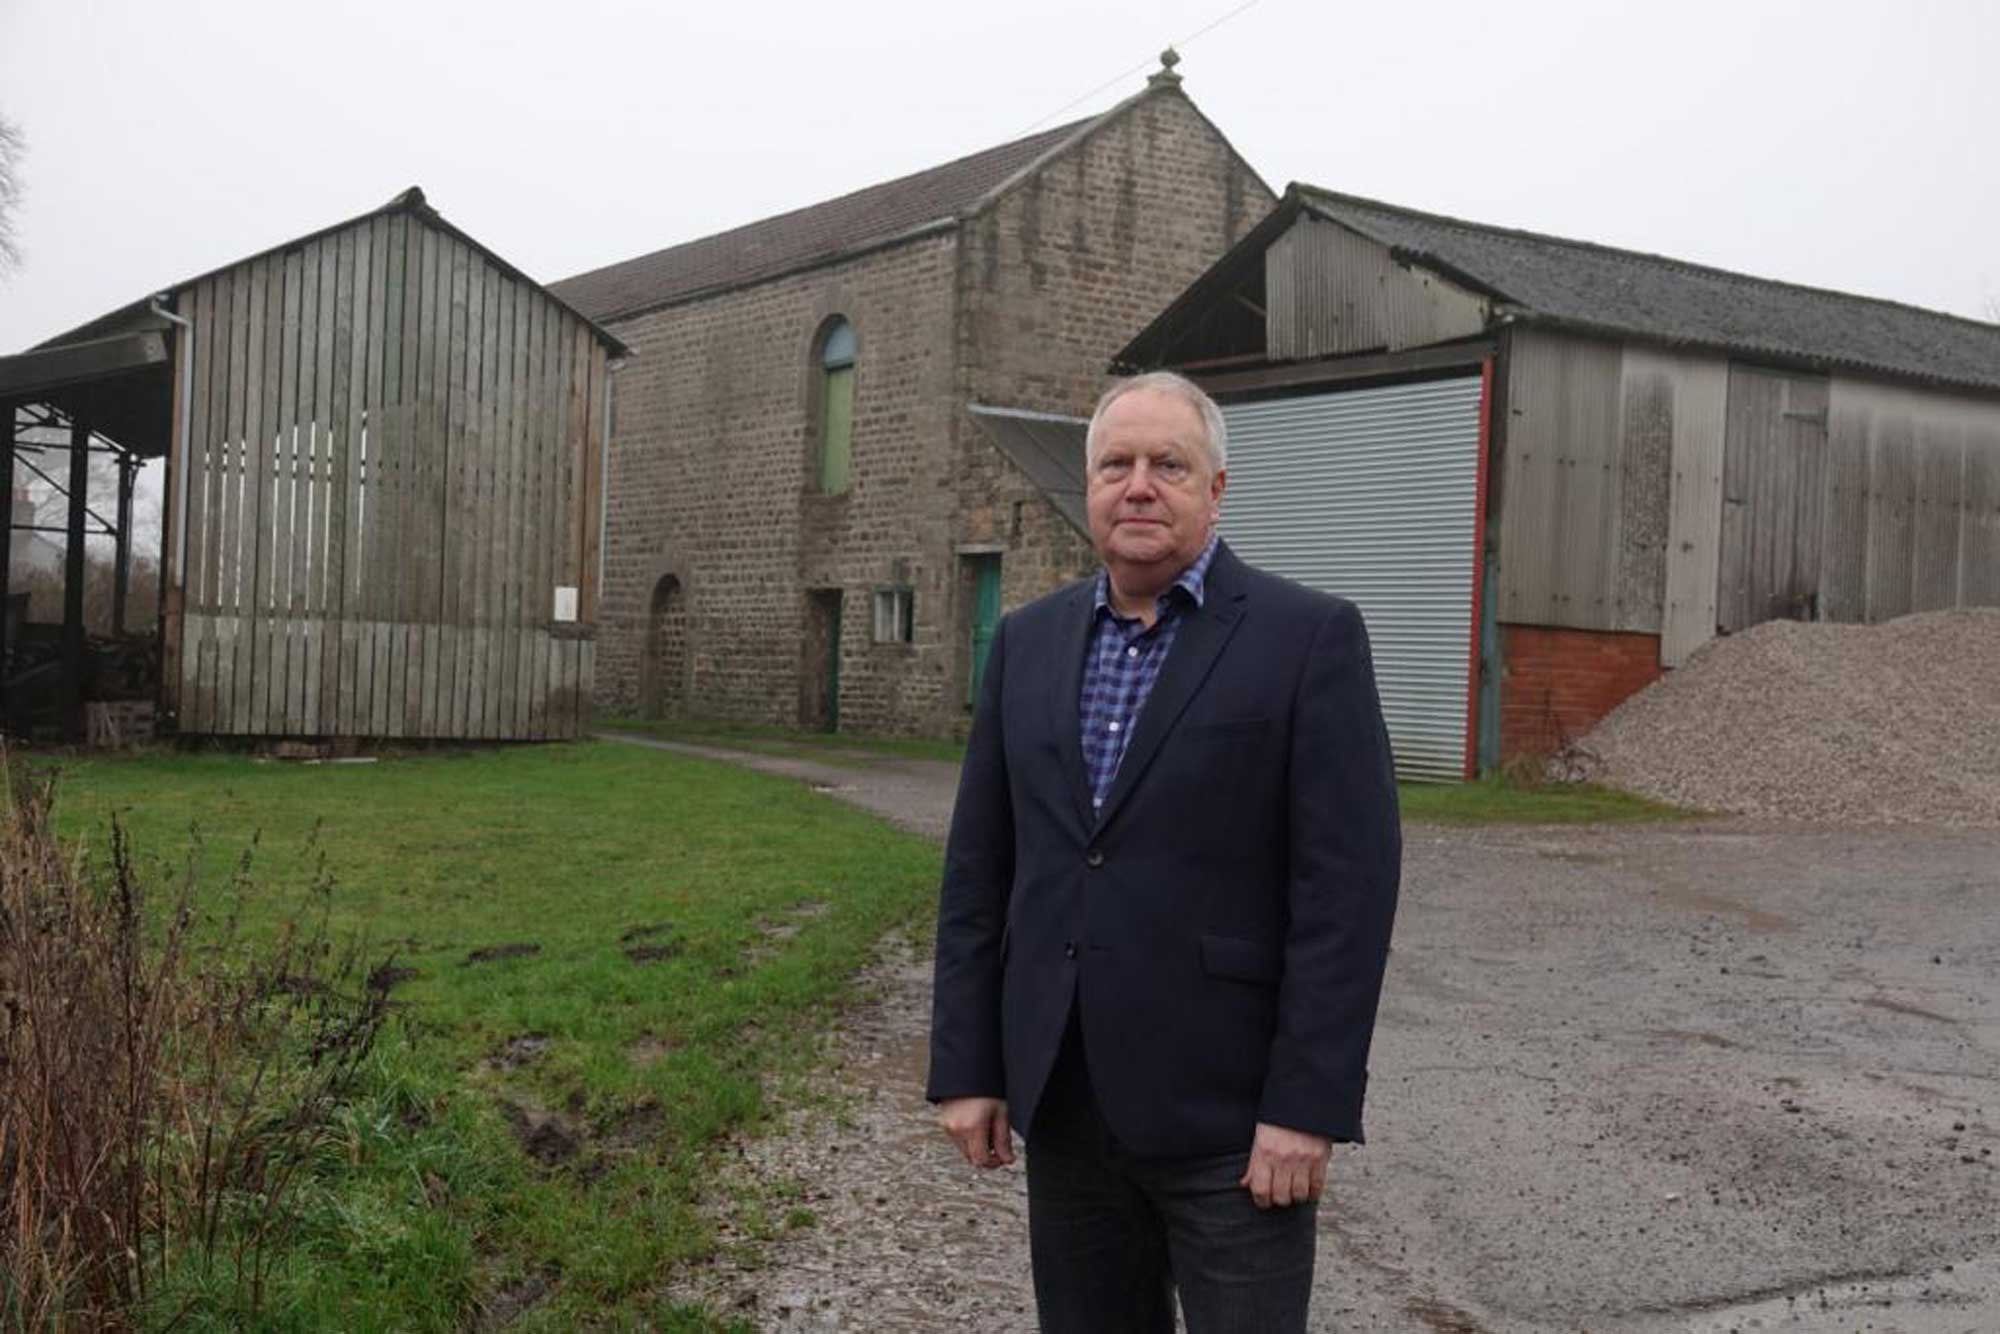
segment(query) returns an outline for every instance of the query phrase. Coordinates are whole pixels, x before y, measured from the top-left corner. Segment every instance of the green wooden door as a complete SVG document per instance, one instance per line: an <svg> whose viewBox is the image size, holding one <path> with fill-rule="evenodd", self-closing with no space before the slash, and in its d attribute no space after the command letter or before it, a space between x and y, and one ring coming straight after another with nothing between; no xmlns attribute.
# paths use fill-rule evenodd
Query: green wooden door
<svg viewBox="0 0 2000 1334"><path fill-rule="evenodd" d="M1000 615L1000 559L997 554L972 557L974 580L973 611L971 629L971 666L968 703L977 705L988 656Z"/></svg>

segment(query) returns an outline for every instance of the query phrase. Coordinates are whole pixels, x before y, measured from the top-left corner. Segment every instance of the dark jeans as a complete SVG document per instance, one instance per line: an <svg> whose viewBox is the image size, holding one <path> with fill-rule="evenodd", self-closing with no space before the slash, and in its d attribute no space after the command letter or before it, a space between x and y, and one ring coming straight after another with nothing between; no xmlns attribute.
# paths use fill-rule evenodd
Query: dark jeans
<svg viewBox="0 0 2000 1334"><path fill-rule="evenodd" d="M1172 1334L1174 1292L1178 1291L1189 1334L1281 1334L1305 1329L1315 1250L1315 1208L1311 1203L1259 1211L1240 1182L1249 1151L1188 1158L1137 1158L1123 1150L1103 1120L1090 1087L1074 1017L1027 1149L1031 1254L1041 1330L1051 1334Z"/></svg>

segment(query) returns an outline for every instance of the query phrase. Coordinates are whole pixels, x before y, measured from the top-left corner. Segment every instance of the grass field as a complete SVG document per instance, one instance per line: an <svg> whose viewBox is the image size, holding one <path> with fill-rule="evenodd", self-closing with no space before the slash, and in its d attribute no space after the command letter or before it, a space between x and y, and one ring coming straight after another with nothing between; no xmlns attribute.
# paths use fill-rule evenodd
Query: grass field
<svg viewBox="0 0 2000 1334"><path fill-rule="evenodd" d="M932 760L955 763L963 759L964 747L958 743L924 738L888 737L848 732L830 733L697 720L647 720L614 716L598 720L601 730L631 733L659 739L810 759L837 764L864 764L878 757Z"/></svg>
<svg viewBox="0 0 2000 1334"><path fill-rule="evenodd" d="M940 858L935 848L791 783L641 748L584 744L383 759L372 765L301 766L217 754L72 761L63 771L59 825L101 846L110 813L121 812L139 852L164 876L193 853L216 897L253 840L251 927L272 928L297 909L320 855L335 878L334 921L414 973L393 992L408 1023L374 1053L365 1099L342 1119L340 1152L299 1196L305 1216L258 1325L275 1329L412 1330L461 1328L483 1300L529 1305L512 1329L710 1327L704 1314L676 1309L656 1289L663 1272L715 1245L697 1203L707 1164L727 1134L761 1115L760 1077L803 1067L822 1017L881 934L929 912ZM243 1318L219 1296L198 1303L183 1328L239 1328Z"/></svg>
<svg viewBox="0 0 2000 1334"><path fill-rule="evenodd" d="M384 757L374 764L310 766L213 753L71 760L61 771L59 826L101 850L114 811L161 883L193 856L214 912L250 848L249 928L270 931L301 910L321 859L334 877L334 930L366 936L374 955L410 972L393 992L404 1024L374 1052L363 1098L342 1116L338 1150L298 1195L304 1218L257 1325L273 1329L458 1329L486 1303L526 1308L511 1328L715 1328L709 1314L673 1307L657 1286L675 1264L705 1256L717 1244L698 1204L716 1152L763 1113L762 1080L804 1068L826 1012L882 933L927 917L935 890L939 851L795 783L640 747L582 744ZM1671 819L1687 814L1606 789L1488 783L1402 788L1406 819L1444 824L1565 823ZM644 731L771 753L956 759L947 745L678 726ZM236 1329L247 1323L224 1289L191 1293L183 1284L161 1308L195 1300L183 1328ZM786 1207L782 1181L744 1214L809 1227L810 1213Z"/></svg>
<svg viewBox="0 0 2000 1334"><path fill-rule="evenodd" d="M1656 822L1689 819L1701 814L1595 784L1557 783L1527 785L1494 778L1463 784L1402 784L1398 787L1401 812L1406 821L1454 825L1533 824L1559 825Z"/></svg>
<svg viewBox="0 0 2000 1334"><path fill-rule="evenodd" d="M1583 783L1525 784L1495 777L1468 784L1405 783L1398 786L1402 812L1408 820L1450 825L1630 823L1685 819L1700 814L1599 785ZM862 767L879 758L925 759L958 764L964 747L950 742L910 738L889 738L849 733L820 733L693 720L642 720L613 717L600 722L602 729L674 741Z"/></svg>

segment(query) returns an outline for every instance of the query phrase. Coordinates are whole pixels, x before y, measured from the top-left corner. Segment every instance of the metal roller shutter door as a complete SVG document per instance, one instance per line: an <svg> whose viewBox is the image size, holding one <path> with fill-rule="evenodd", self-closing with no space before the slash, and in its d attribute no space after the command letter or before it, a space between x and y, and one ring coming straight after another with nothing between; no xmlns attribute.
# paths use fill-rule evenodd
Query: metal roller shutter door
<svg viewBox="0 0 2000 1334"><path fill-rule="evenodd" d="M1256 566L1356 602L1367 619L1379 689L1400 778L1460 781L1466 766L1479 467L1481 379L1476 376L1223 406L1229 437L1228 483L1219 530L1237 553Z"/></svg>

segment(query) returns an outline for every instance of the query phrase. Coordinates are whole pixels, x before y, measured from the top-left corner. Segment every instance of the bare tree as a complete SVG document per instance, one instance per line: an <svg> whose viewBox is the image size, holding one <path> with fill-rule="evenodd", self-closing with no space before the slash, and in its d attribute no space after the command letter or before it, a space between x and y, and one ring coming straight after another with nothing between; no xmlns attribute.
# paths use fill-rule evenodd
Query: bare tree
<svg viewBox="0 0 2000 1334"><path fill-rule="evenodd" d="M19 166L26 153L26 141L18 126L0 116L0 274L18 268L22 260L15 220L25 189Z"/></svg>

